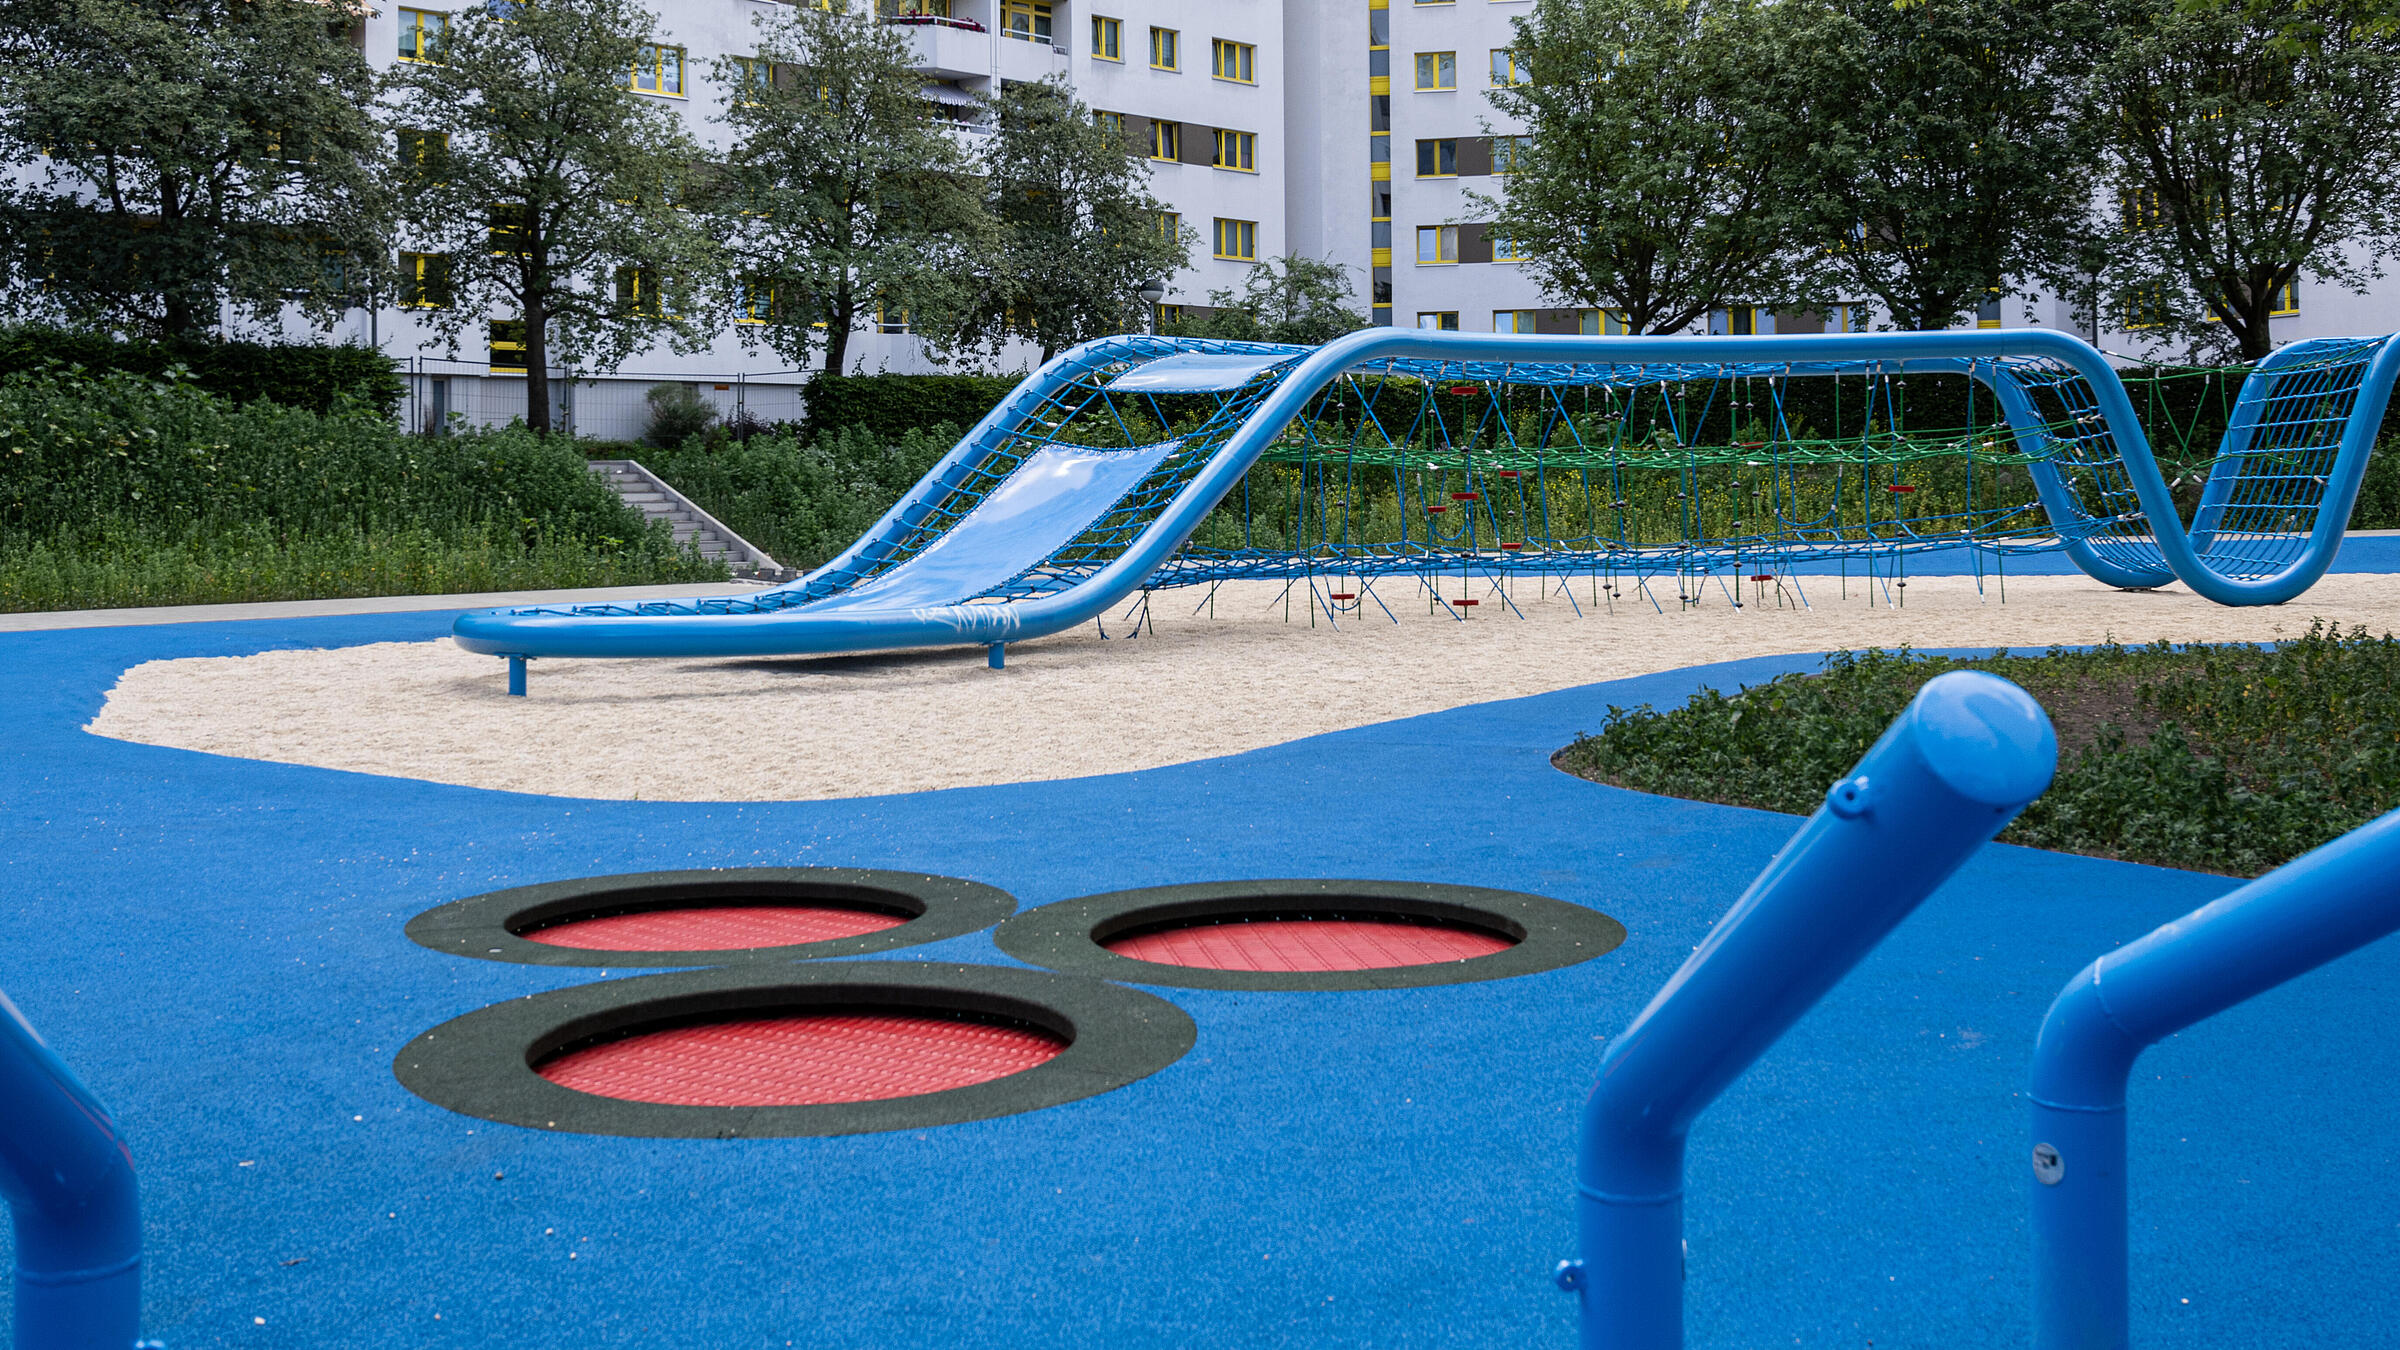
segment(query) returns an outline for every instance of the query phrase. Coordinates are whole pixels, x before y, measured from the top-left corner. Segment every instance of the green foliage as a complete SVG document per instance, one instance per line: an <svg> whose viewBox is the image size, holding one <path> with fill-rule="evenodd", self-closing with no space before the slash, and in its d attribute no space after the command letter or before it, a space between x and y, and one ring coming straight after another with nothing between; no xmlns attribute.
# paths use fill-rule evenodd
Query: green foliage
<svg viewBox="0 0 2400 1350"><path fill-rule="evenodd" d="M158 384L119 372L93 377L45 371L0 379L0 608L46 608L389 593L385 588L481 589L702 579L722 571L677 548L665 527L651 527L589 473L575 449L516 428L437 438L407 437L376 414L349 410L323 415L260 401L238 406L184 384Z"/></svg>
<svg viewBox="0 0 2400 1350"><path fill-rule="evenodd" d="M953 446L958 434L956 426L943 424L907 429L889 440L859 425L815 436L804 444L788 436L763 436L715 445L693 440L677 451L643 456L644 464L728 526L788 566L817 568L854 543Z"/></svg>
<svg viewBox="0 0 2400 1350"><path fill-rule="evenodd" d="M1611 708L1606 726L1561 751L1557 762L1570 772L1635 789L1796 813L1813 811L1927 679L1950 669L1986 669L2020 683L2049 709L2062 737L2061 769L2052 788L1999 837L2004 841L2240 875L2256 875L2400 805L2400 708L2389 695L2400 675L2400 640L2316 625L2300 640L2274 647L2119 647L1965 661L1875 650L1834 655L1818 675L1790 675L1728 695L1706 689L1675 711Z"/></svg>
<svg viewBox="0 0 2400 1350"><path fill-rule="evenodd" d="M1529 17L1517 19L1510 56L1531 81L1489 91L1492 107L1527 128L1498 201L1473 192L1469 199L1497 216L1493 232L1513 238L1532 259L1525 267L1550 296L1618 312L1633 333L1676 333L1720 307L1780 295L1788 289L1789 251L1801 196L1791 181L1792 159L1778 150L1802 137L1791 125L1810 106L1803 64L1785 61L1793 7L1750 0L1699 0L1681 5L1645 0L1540 0Z"/></svg>
<svg viewBox="0 0 2400 1350"><path fill-rule="evenodd" d="M1209 292L1209 313L1174 328L1179 335L1317 345L1367 326L1367 319L1348 307L1353 291L1346 268L1339 264L1294 254L1252 265L1239 291L1229 288Z"/></svg>
<svg viewBox="0 0 2400 1350"><path fill-rule="evenodd" d="M8 0L0 9L0 157L15 170L0 183L0 290L13 312L190 339L216 326L222 304L263 323L276 323L289 305L325 326L359 301L383 257L391 206L379 178L384 158L372 113L375 78L345 34L365 17L361 6L293 0Z"/></svg>
<svg viewBox="0 0 2400 1350"><path fill-rule="evenodd" d="M699 215L688 209L692 172L703 152L671 104L628 87L640 54L656 37L657 18L626 0L543 0L539 3L468 7L452 14L436 59L396 67L404 246L446 256L446 280L419 315L452 344L483 347L493 315L512 315L526 348L528 423L538 433L550 428L549 367L605 372L664 338L683 351L703 350L715 334L704 301L718 294L719 256Z"/></svg>
<svg viewBox="0 0 2400 1350"><path fill-rule="evenodd" d="M1961 0L1895 4L1888 0L1803 0L1791 6L1788 60L1812 72L1796 91L1810 100L1805 116L1781 123L1797 137L1780 151L1799 172L1808 207L1803 244L1824 257L1818 304L1873 295L1902 329L1941 329L1974 310L2006 278L2070 276L2083 239L2097 164L2093 130L2079 114L2076 53L2090 48L2089 7L2080 0Z"/></svg>
<svg viewBox="0 0 2400 1350"><path fill-rule="evenodd" d="M856 427L884 439L895 439L906 433L945 424L962 428L974 425L1021 382L1019 377L962 375L843 375L821 372L812 377L805 390L807 418L800 435L808 441Z"/></svg>
<svg viewBox="0 0 2400 1350"><path fill-rule="evenodd" d="M1044 359L1081 341L1143 328L1143 305L1135 293L1145 281L1169 276L1189 264L1190 230L1169 238L1158 226L1165 204L1149 193L1149 160L1131 153L1120 132L1098 123L1061 77L1009 84L989 105L994 128L981 153L985 206L998 226L998 248L986 265L989 284L967 322L966 335L995 348L1009 336L1035 343Z"/></svg>
<svg viewBox="0 0 2400 1350"><path fill-rule="evenodd" d="M328 346L221 341L120 339L96 333L28 324L0 328L0 375L75 365L91 371L117 371L159 378L182 366L182 377L201 390L241 403L262 398L290 407L325 413L347 402L390 416L405 392L393 359L380 353L348 344Z"/></svg>
<svg viewBox="0 0 2400 1350"><path fill-rule="evenodd" d="M924 98L925 80L904 30L864 19L849 10L800 5L775 18L758 17L755 53L718 58L714 73L727 98L717 121L729 130L716 222L732 258L729 303L752 322L740 329L745 344L766 344L794 367L805 367L821 343L827 370L847 374L850 335L878 312L903 316L938 350L973 303L977 277L993 250L994 231L967 159Z"/></svg>
<svg viewBox="0 0 2400 1350"><path fill-rule="evenodd" d="M663 448L679 447L692 438L706 432L716 421L716 411L689 385L677 383L654 386L645 397L651 411L642 440L645 445Z"/></svg>
<svg viewBox="0 0 2400 1350"><path fill-rule="evenodd" d="M2112 327L2140 321L2201 350L2231 350L2252 361L2272 350L2270 314L2281 291L2305 270L2309 280L2364 291L2400 234L2400 19L2387 0L2325 0L2297 5L2181 0L2109 0L2103 7L2108 41L2088 70L2089 89L2112 162L2114 235L2108 242L2101 279Z"/></svg>

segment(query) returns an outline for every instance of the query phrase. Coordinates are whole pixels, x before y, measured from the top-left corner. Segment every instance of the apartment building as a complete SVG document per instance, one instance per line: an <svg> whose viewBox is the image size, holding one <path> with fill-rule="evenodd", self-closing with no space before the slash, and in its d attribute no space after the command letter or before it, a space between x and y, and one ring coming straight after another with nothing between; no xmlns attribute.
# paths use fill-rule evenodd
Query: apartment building
<svg viewBox="0 0 2400 1350"><path fill-rule="evenodd" d="M1358 307L1376 323L1463 331L1606 334L1617 328L1601 310L1558 305L1542 295L1506 239L1476 221L1501 193L1522 128L1501 116L1488 94L1523 77L1505 50L1530 0L875 0L876 18L908 35L929 102L947 110L969 147L989 132L975 123L975 99L1013 82L1062 76L1150 162L1153 190L1195 241L1192 265L1166 280L1165 320L1242 280L1252 263L1290 252L1337 262L1352 275ZM723 409L772 419L793 416L807 371L781 370L772 352L747 350L730 328L708 351L687 355L656 349L613 376L560 383L558 416L588 434L622 436L639 429L646 390L660 381L690 382ZM634 89L677 108L704 144L722 139L715 120L728 94L713 74L717 58L752 50L755 26L789 12L779 0L662 0L661 41L627 77ZM431 426L456 413L481 423L521 414L524 394L505 342L451 351L406 310L356 314L349 335L399 356L410 373L410 417ZM2115 351L2142 354L2148 340L2125 316L2092 316L2051 295L1995 296L1974 322L1984 327L2049 326L2076 332ZM2388 292L2364 297L2301 283L2278 324L2278 339L2391 329L2400 320ZM365 42L376 66L420 58L458 0L428 0L425 7L383 7L368 20ZM1868 330L1878 317L1863 301L1821 315L1738 305L1709 316L1707 331L1741 333ZM853 370L929 370L921 344L895 319L853 339ZM1032 351L1005 353L1008 369L1031 365Z"/></svg>

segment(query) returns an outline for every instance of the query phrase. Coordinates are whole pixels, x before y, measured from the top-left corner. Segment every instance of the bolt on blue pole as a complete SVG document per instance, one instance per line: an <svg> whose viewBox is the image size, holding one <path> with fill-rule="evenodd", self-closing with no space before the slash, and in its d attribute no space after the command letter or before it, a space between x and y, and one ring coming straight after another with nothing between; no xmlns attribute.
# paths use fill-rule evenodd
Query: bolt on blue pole
<svg viewBox="0 0 2400 1350"><path fill-rule="evenodd" d="M18 1350L129 1350L138 1335L141 1238L137 1190L130 1157L107 1113L4 996L0 994L0 1187L13 1217L17 1262L14 1290L14 1343Z"/></svg>
<svg viewBox="0 0 2400 1350"><path fill-rule="evenodd" d="M1584 1110L1577 1177L1581 1262L1560 1270L1560 1284L1580 1293L1584 1350L1672 1350L1682 1344L1682 1183L1686 1133L1699 1114L1931 892L2049 785L2058 745L2047 715L2029 695L2006 679L1980 672L1951 672L1931 680L1742 896L1682 967L1605 1052L1599 1080Z"/></svg>
<svg viewBox="0 0 2400 1350"><path fill-rule="evenodd" d="M2125 1094L2132 1065L2148 1045L2400 929L2400 813L2394 811L2093 962L2071 981L2046 1014L2035 1049L2030 1080L2035 1344L2038 1350L2122 1350L2129 1342Z"/></svg>

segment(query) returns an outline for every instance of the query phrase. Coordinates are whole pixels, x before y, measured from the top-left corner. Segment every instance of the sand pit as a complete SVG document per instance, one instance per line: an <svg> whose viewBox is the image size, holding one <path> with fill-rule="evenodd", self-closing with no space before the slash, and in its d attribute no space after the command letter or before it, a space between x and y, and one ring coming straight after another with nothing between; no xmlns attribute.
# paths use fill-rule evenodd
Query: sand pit
<svg viewBox="0 0 2400 1350"><path fill-rule="evenodd" d="M1378 586L1397 623L1370 604L1367 615L1309 624L1304 589L1287 620L1274 583L1229 585L1195 615L1204 591L1159 593L1143 636L1112 615L1106 642L1091 628L1011 647L1006 671L988 671L980 648L781 659L534 662L531 698L506 697L503 663L436 641L151 662L127 671L88 730L103 736L219 754L530 793L649 800L787 800L836 798L1130 771L1250 750L1306 736L1475 703L1721 660L1875 646L2046 646L2054 643L2273 640L2303 633L2313 618L2400 632L2400 576L2331 575L2290 606L2229 610L2175 589L2125 594L2078 576L2011 579L2005 605L1964 577L1913 578L1900 609L1825 577L1808 580L1810 609L1754 603L1736 611L1712 585L1706 605L1679 611L1667 582L1665 614L1630 596L1596 608L1583 589L1583 612L1525 582L1514 587L1519 620L1488 590L1466 623L1434 613L1412 581Z"/></svg>

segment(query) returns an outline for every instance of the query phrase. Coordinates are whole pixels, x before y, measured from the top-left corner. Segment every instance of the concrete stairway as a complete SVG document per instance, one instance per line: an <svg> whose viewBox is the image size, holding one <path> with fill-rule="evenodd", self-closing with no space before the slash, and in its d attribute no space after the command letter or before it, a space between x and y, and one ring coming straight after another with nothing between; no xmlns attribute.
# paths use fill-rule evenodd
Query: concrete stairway
<svg viewBox="0 0 2400 1350"><path fill-rule="evenodd" d="M592 460L588 467L627 504L642 513L646 520L668 520L678 543L691 543L705 559L724 562L738 576L772 580L786 580L797 574L731 530L634 460Z"/></svg>

